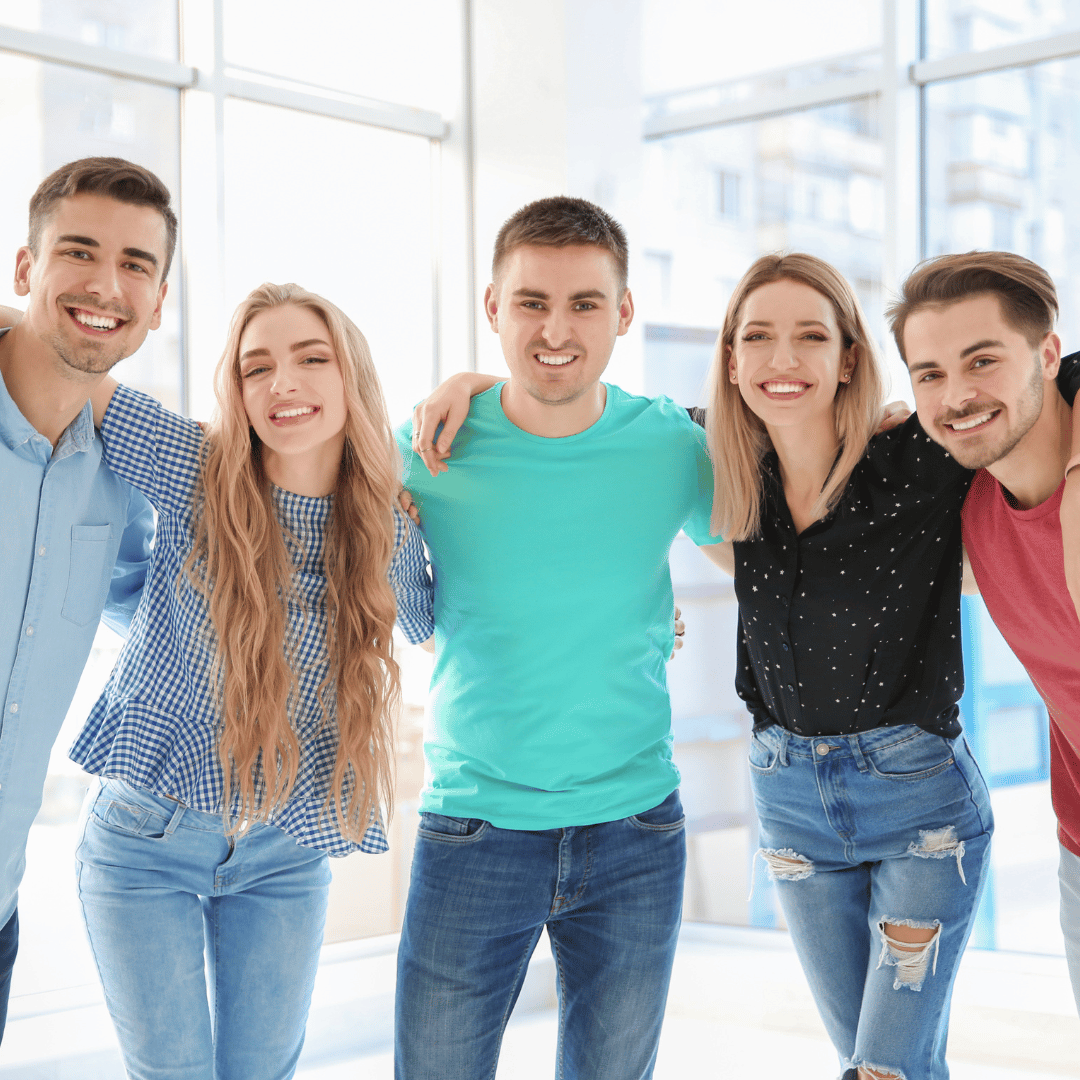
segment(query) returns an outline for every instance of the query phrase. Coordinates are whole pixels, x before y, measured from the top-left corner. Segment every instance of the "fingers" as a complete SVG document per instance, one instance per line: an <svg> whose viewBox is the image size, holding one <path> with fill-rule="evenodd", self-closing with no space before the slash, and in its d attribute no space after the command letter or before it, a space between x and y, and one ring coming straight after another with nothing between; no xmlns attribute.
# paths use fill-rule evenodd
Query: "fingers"
<svg viewBox="0 0 1080 1080"><path fill-rule="evenodd" d="M398 499L399 504L403 512L407 514L414 524L419 527L421 523L418 510L409 491L403 488L399 494Z"/></svg>
<svg viewBox="0 0 1080 1080"><path fill-rule="evenodd" d="M673 651L670 655L669 660L673 659L676 652L683 647L683 643L682 639L685 633L685 624L681 618L681 610L676 606L674 610L674 626L675 638L673 644Z"/></svg>

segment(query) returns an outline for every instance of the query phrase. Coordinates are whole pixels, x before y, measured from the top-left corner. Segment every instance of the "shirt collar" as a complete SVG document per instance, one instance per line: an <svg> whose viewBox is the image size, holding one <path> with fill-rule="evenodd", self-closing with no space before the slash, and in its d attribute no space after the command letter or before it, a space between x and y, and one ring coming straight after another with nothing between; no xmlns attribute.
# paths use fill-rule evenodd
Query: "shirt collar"
<svg viewBox="0 0 1080 1080"><path fill-rule="evenodd" d="M1 375L0 378L0 436L10 449L15 450L40 434L21 412L8 391ZM53 453L54 458L63 457L75 452L86 452L92 447L95 436L91 404L88 400L81 411L63 432ZM0 328L0 336L8 332L9 328Z"/></svg>

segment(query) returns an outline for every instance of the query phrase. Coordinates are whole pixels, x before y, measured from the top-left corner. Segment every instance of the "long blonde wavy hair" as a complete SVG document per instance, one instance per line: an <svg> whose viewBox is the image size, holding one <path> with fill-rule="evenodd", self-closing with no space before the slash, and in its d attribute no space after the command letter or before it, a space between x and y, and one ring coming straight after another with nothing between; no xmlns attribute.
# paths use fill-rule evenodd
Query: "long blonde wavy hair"
<svg viewBox="0 0 1080 1080"><path fill-rule="evenodd" d="M298 683L288 650L287 605L296 595L292 582L292 566L262 460L261 443L249 423L242 399L239 358L241 337L252 319L262 311L290 303L311 310L325 323L342 371L347 412L342 458L324 542L327 674L317 693L325 724L337 725L337 756L323 812L332 807L342 834L356 841L377 813L391 811L393 727L400 691L399 669L392 655L391 634L396 607L387 576L394 540L393 508L399 488L399 459L380 386L365 337L334 304L293 284L265 284L255 289L237 308L215 376L218 414L206 434L201 475L197 489L195 542L185 567L187 577L206 599L216 643L214 682L220 708L217 749L225 780L224 809L226 824L233 833L270 815L288 799L296 781L303 753L290 719L298 704Z"/></svg>
<svg viewBox="0 0 1080 1080"><path fill-rule="evenodd" d="M817 519L835 506L880 421L884 382L878 354L857 297L843 276L831 265L814 256L802 253L764 255L751 266L733 291L717 343L708 381L707 439L713 463L715 486L712 529L728 540L750 540L759 534L763 500L762 459L772 445L764 424L744 402L739 386L729 380L728 367L746 298L759 287L784 279L808 285L831 302L845 349L854 346L855 365L849 383L839 383L834 404L835 432L842 451L812 510Z"/></svg>

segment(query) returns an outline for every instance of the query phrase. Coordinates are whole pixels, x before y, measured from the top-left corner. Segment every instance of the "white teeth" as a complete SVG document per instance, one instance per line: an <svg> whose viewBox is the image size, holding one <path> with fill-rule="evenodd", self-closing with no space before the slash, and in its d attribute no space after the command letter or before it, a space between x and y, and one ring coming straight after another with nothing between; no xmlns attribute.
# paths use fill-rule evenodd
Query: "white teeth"
<svg viewBox="0 0 1080 1080"><path fill-rule="evenodd" d="M576 358L575 354L555 355L547 355L535 354L537 359L542 363L549 366L561 366L570 362Z"/></svg>
<svg viewBox="0 0 1080 1080"><path fill-rule="evenodd" d="M290 409L280 410L273 414L274 419L290 418L298 416L311 414L316 411L314 407L298 407Z"/></svg>
<svg viewBox="0 0 1080 1080"><path fill-rule="evenodd" d="M796 393L806 389L806 384L801 383L771 382L763 384L763 388L770 393L781 394Z"/></svg>
<svg viewBox="0 0 1080 1080"><path fill-rule="evenodd" d="M110 330L118 326L121 320L109 317L92 315L79 311L73 311L73 316L81 324L95 329L104 330Z"/></svg>
<svg viewBox="0 0 1080 1080"><path fill-rule="evenodd" d="M954 421L947 425L956 431L962 431L971 429L987 422L997 413L995 412L985 412L966 420L960 421Z"/></svg>

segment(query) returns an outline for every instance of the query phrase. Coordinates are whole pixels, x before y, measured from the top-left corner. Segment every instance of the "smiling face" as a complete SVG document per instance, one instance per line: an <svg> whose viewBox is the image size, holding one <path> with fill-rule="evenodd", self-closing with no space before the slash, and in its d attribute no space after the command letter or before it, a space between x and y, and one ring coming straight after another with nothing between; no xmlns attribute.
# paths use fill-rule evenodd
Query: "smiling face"
<svg viewBox="0 0 1080 1080"><path fill-rule="evenodd" d="M1048 334L1036 347L1005 321L997 296L982 294L944 306L926 307L911 313L904 326L904 348L920 421L928 435L947 449L958 462L969 468L987 467L1008 455L1035 424L1042 410L1044 382L1055 377L1061 347L1055 334Z"/></svg>
<svg viewBox="0 0 1080 1080"><path fill-rule="evenodd" d="M261 311L249 321L240 338L239 371L243 404L250 424L263 444L263 460L268 476L281 487L287 475L296 478L298 469L316 478L315 488L324 487L323 495L332 490L343 452L348 411L341 365L326 324L312 309L295 304L285 304Z"/></svg>
<svg viewBox="0 0 1080 1080"><path fill-rule="evenodd" d="M854 347L845 347L832 303L814 288L790 279L782 279L757 287L744 300L728 363L728 377L738 385L746 405L769 427L782 427L827 417L831 425L833 404L839 383L849 378L855 362Z"/></svg>
<svg viewBox="0 0 1080 1080"><path fill-rule="evenodd" d="M513 381L538 403L555 406L571 404L596 387L608 363L617 336L626 333L634 313L630 291L620 288L614 257L603 248L590 244L556 247L520 245L507 254L500 269L498 282L488 287L484 304L492 327L498 334Z"/></svg>
<svg viewBox="0 0 1080 1080"><path fill-rule="evenodd" d="M67 376L100 375L140 347L148 331L159 326L167 284L160 279L166 251L166 225L161 213L151 207L124 203L105 195L80 194L60 200L53 208L39 239L36 254L26 247L19 250L16 262L15 293L31 297L24 321L27 329L50 348Z"/></svg>

